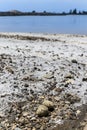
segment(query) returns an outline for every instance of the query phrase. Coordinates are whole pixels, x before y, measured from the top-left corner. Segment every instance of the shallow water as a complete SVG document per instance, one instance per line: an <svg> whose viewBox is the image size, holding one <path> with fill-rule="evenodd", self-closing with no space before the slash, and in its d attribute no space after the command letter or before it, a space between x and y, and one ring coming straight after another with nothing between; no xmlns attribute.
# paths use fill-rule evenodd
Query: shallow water
<svg viewBox="0 0 87 130"><path fill-rule="evenodd" d="M40 33L60 33L77 34L87 34L87 16L83 16L79 15L81 16L16 16L4 17L0 17L0 32L32 32L37 33L35 32Z"/></svg>

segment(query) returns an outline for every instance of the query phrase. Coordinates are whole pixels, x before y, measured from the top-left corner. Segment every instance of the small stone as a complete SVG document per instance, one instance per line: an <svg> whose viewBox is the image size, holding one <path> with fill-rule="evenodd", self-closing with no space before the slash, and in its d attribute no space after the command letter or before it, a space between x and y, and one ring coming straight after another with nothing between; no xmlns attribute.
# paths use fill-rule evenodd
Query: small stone
<svg viewBox="0 0 87 130"><path fill-rule="evenodd" d="M64 87L68 87L69 84L73 84L74 82L74 80L72 79L68 79L65 83Z"/></svg>
<svg viewBox="0 0 87 130"><path fill-rule="evenodd" d="M32 89L30 89L30 93L33 94L34 92L34 90Z"/></svg>
<svg viewBox="0 0 87 130"><path fill-rule="evenodd" d="M73 84L74 80L73 79L69 79L64 83L69 84Z"/></svg>
<svg viewBox="0 0 87 130"><path fill-rule="evenodd" d="M16 126L14 123L12 126L12 130L15 130Z"/></svg>
<svg viewBox="0 0 87 130"><path fill-rule="evenodd" d="M19 123L24 124L25 124L25 120L22 116L19 120Z"/></svg>
<svg viewBox="0 0 87 130"><path fill-rule="evenodd" d="M44 96L41 96L38 98L43 99L44 99Z"/></svg>
<svg viewBox="0 0 87 130"><path fill-rule="evenodd" d="M66 78L70 78L68 79L74 78L72 74L68 74L64 77Z"/></svg>
<svg viewBox="0 0 87 130"><path fill-rule="evenodd" d="M8 66L5 68L9 73L14 74L14 73L13 69L9 66Z"/></svg>
<svg viewBox="0 0 87 130"><path fill-rule="evenodd" d="M27 75L23 77L22 80L23 81L30 80L30 76Z"/></svg>
<svg viewBox="0 0 87 130"><path fill-rule="evenodd" d="M70 104L70 102L69 101L65 101L65 104Z"/></svg>
<svg viewBox="0 0 87 130"><path fill-rule="evenodd" d="M72 59L72 63L77 63L77 60L76 59Z"/></svg>
<svg viewBox="0 0 87 130"><path fill-rule="evenodd" d="M76 111L76 116L79 116L81 113L81 111L79 110Z"/></svg>
<svg viewBox="0 0 87 130"><path fill-rule="evenodd" d="M23 130L18 127L16 127L15 130Z"/></svg>
<svg viewBox="0 0 87 130"><path fill-rule="evenodd" d="M55 91L61 93L63 90L63 88L57 87L59 88L55 88Z"/></svg>
<svg viewBox="0 0 87 130"><path fill-rule="evenodd" d="M31 121L35 121L36 119L37 118L33 117L32 116Z"/></svg>
<svg viewBox="0 0 87 130"><path fill-rule="evenodd" d="M46 108L47 106L50 111L54 110L54 106L53 102L48 100L44 100L44 102L42 104L46 106Z"/></svg>
<svg viewBox="0 0 87 130"><path fill-rule="evenodd" d="M87 77L85 77L81 80L83 81L87 81Z"/></svg>
<svg viewBox="0 0 87 130"><path fill-rule="evenodd" d="M21 114L25 117L28 116L29 113L25 111L26 112L24 112Z"/></svg>
<svg viewBox="0 0 87 130"><path fill-rule="evenodd" d="M29 85L25 83L24 86L25 87L29 87Z"/></svg>
<svg viewBox="0 0 87 130"><path fill-rule="evenodd" d="M54 77L52 73L53 72L50 72L46 74L45 73L44 78L48 79L52 79Z"/></svg>
<svg viewBox="0 0 87 130"><path fill-rule="evenodd" d="M34 128L33 126L32 130L36 130L35 126Z"/></svg>
<svg viewBox="0 0 87 130"><path fill-rule="evenodd" d="M46 116L49 114L48 108L44 105L40 105L37 110L36 113L39 117Z"/></svg>
<svg viewBox="0 0 87 130"><path fill-rule="evenodd" d="M61 98L57 96L55 96L54 98L58 103L61 99Z"/></svg>

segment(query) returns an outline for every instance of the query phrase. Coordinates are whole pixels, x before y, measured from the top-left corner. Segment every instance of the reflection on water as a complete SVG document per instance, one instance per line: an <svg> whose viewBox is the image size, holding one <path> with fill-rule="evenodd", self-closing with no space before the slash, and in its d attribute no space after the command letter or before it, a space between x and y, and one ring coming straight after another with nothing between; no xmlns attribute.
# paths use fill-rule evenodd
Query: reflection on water
<svg viewBox="0 0 87 130"><path fill-rule="evenodd" d="M81 16L16 16L4 17L0 17L0 32L31 32L52 33L67 33L71 34L69 33L76 34L87 34L87 16L83 16L79 15Z"/></svg>

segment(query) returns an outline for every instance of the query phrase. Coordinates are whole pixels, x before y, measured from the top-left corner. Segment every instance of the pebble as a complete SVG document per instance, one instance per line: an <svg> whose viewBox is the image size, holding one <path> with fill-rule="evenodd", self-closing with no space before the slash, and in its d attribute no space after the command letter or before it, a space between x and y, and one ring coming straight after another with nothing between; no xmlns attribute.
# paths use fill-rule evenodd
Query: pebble
<svg viewBox="0 0 87 130"><path fill-rule="evenodd" d="M72 63L76 63L77 64L78 63L76 59L72 59Z"/></svg>
<svg viewBox="0 0 87 130"><path fill-rule="evenodd" d="M14 74L14 70L9 66L5 66L7 67L5 68L9 73Z"/></svg>
<svg viewBox="0 0 87 130"><path fill-rule="evenodd" d="M25 117L29 115L29 112L26 112L26 111L21 114Z"/></svg>
<svg viewBox="0 0 87 130"><path fill-rule="evenodd" d="M67 74L65 77L66 78L68 78L71 79L75 77L71 74Z"/></svg>
<svg viewBox="0 0 87 130"><path fill-rule="evenodd" d="M79 110L76 111L76 116L79 116L81 113L81 111Z"/></svg>

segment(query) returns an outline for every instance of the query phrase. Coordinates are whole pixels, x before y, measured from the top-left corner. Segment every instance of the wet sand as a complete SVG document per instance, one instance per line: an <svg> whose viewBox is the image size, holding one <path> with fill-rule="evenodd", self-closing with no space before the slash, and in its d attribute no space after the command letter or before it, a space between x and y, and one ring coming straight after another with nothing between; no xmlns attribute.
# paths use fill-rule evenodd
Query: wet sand
<svg viewBox="0 0 87 130"><path fill-rule="evenodd" d="M0 33L0 123L0 129L2 130L6 129L7 130L50 130L61 130L59 129L66 130L83 130L84 125L86 128L86 119L85 115L86 111L87 95L87 36L83 35L75 35L49 34L15 33ZM37 113L38 108L39 110L39 106L43 104L44 100L50 101L53 105L53 110L47 110L48 115L41 115L41 118ZM76 129L74 128L79 127Z"/></svg>

